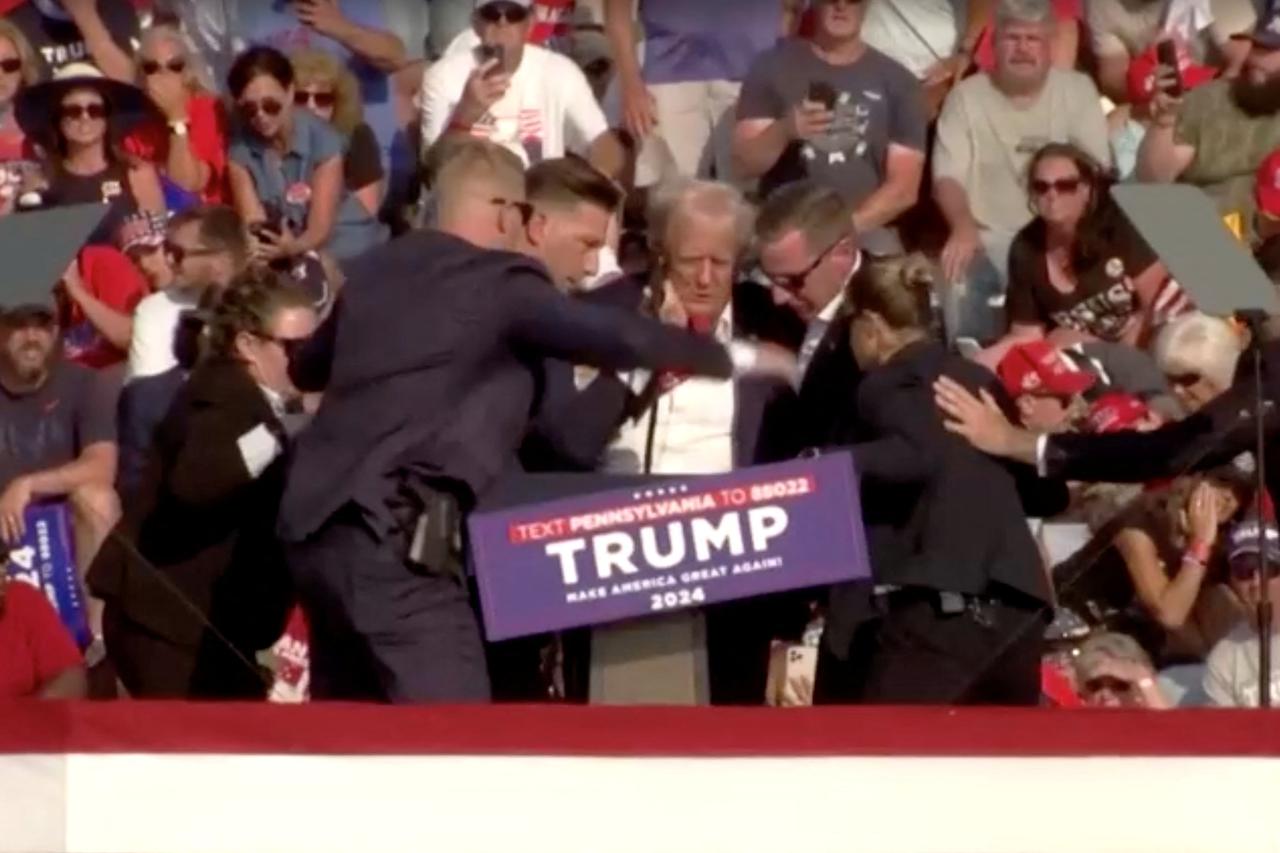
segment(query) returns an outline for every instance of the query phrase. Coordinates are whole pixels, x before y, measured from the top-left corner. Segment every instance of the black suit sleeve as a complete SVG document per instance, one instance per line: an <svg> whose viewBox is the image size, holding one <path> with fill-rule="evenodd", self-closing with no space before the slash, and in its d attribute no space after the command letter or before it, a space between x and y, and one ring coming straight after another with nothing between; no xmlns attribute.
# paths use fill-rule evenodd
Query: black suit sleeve
<svg viewBox="0 0 1280 853"><path fill-rule="evenodd" d="M254 419L243 412L226 407L199 406L193 409L184 425L183 433L173 449L164 476L165 488L174 499L191 507L207 507L229 499L253 480L236 441L256 426Z"/></svg>
<svg viewBox="0 0 1280 853"><path fill-rule="evenodd" d="M1147 433L1125 432L1098 435L1076 434L1053 435L1047 442L1044 462L1048 475L1074 480L1110 482L1137 482L1178 476L1193 470L1203 470L1223 464L1251 448L1254 435L1254 420L1248 416L1249 402L1234 386L1200 411L1184 419Z"/></svg>
<svg viewBox="0 0 1280 853"><path fill-rule="evenodd" d="M726 348L713 340L617 309L589 304L561 295L544 277L518 269L502 282L494 283L506 312L503 321L505 333L513 343L568 362L619 370L643 367L725 378L732 375L732 363Z"/></svg>
<svg viewBox="0 0 1280 853"><path fill-rule="evenodd" d="M600 373L581 391L576 388L572 365L554 360L545 366L547 387L543 404L528 433L521 449L521 458L527 470L593 470L624 417L630 393L626 385L610 373Z"/></svg>
<svg viewBox="0 0 1280 853"><path fill-rule="evenodd" d="M947 442L955 440L944 429L932 405L932 391L915 376L907 376L890 387L867 386L859 400L859 414L867 425L879 438L851 446L859 475L895 484L921 483L933 476L941 465L941 458Z"/></svg>

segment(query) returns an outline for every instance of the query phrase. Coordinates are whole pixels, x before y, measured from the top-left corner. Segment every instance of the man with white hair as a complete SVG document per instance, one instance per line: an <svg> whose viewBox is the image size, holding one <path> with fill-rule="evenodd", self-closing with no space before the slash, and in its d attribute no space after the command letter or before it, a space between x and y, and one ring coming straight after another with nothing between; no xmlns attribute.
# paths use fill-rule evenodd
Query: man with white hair
<svg viewBox="0 0 1280 853"><path fill-rule="evenodd" d="M1110 160L1107 130L1096 87L1085 74L1052 67L1050 49L1053 20L1049 0L1001 0L996 13L996 64L993 72L975 75L960 83L946 100L938 122L933 164L934 193L951 229L942 254L943 273L954 290L948 303L949 334L985 339L1002 332L993 304L999 305L1007 283L1007 257L1013 237L1032 218L1025 187L1025 174L1030 157L1048 142L1074 142L1105 166Z"/></svg>
<svg viewBox="0 0 1280 853"><path fill-rule="evenodd" d="M754 222L753 210L738 189L726 183L680 177L658 187L651 197L649 216L655 270L651 278L621 279L589 294L586 299L650 313L726 344L734 340L763 339L796 344L803 330L775 308L767 288L737 279L740 261L749 246ZM777 459L781 447L777 419L784 408L775 404L792 393L789 385L769 379L721 379L639 371L619 376L632 393L617 434L604 452L600 467L613 473L710 474ZM710 701L714 704L763 704L774 621L774 598L764 597L705 609ZM658 679L630 687L629 701L678 701Z"/></svg>

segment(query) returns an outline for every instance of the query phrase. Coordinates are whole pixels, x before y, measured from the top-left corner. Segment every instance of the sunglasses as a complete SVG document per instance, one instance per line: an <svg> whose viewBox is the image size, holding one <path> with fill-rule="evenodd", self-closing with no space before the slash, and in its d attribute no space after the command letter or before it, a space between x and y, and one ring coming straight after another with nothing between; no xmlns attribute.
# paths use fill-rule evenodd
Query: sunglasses
<svg viewBox="0 0 1280 853"><path fill-rule="evenodd" d="M527 224L533 215L534 209L532 203L521 201L517 201L500 197L494 197L489 199L489 203L502 208L511 207L518 211L523 222Z"/></svg>
<svg viewBox="0 0 1280 853"><path fill-rule="evenodd" d="M491 4L481 8L477 13L481 21L488 24L497 24L504 21L509 24L520 24L526 21L530 11L522 6L502 4Z"/></svg>
<svg viewBox="0 0 1280 853"><path fill-rule="evenodd" d="M0 70L7 74L13 74L19 72L23 65L21 58L7 58L0 61Z"/></svg>
<svg viewBox="0 0 1280 853"><path fill-rule="evenodd" d="M334 106L336 99L336 94L332 92L318 92L299 90L295 92L294 100L296 105L304 107L311 103L320 108L328 108Z"/></svg>
<svg viewBox="0 0 1280 853"><path fill-rule="evenodd" d="M777 275L766 273L766 276L773 285L783 290L794 293L803 289L807 279L828 256L845 238L841 237L817 255L807 268L797 273Z"/></svg>
<svg viewBox="0 0 1280 853"><path fill-rule="evenodd" d="M1203 377L1199 374L1194 372L1187 372L1174 375L1168 375L1166 378L1171 385L1184 388L1194 385L1202 380Z"/></svg>
<svg viewBox="0 0 1280 853"><path fill-rule="evenodd" d="M1132 690L1133 685L1126 681L1110 676L1100 676L1087 680L1084 684L1085 692L1091 694L1107 690L1115 694L1123 694Z"/></svg>
<svg viewBox="0 0 1280 853"><path fill-rule="evenodd" d="M182 74L186 69L186 60L174 58L163 64L154 60L145 60L140 63L140 68L145 76L153 76L165 70L174 74Z"/></svg>
<svg viewBox="0 0 1280 853"><path fill-rule="evenodd" d="M1250 580L1256 576L1259 568L1257 556L1253 554L1251 558L1239 557L1231 561L1229 568L1231 576L1237 580ZM1272 559L1267 562L1266 571L1266 580L1274 580L1280 577L1280 563Z"/></svg>
<svg viewBox="0 0 1280 853"><path fill-rule="evenodd" d="M174 265L180 265L188 258L200 257L213 255L218 253L218 250L206 248L187 248L166 240L163 246L164 252L170 259Z"/></svg>
<svg viewBox="0 0 1280 853"><path fill-rule="evenodd" d="M1051 189L1060 195L1075 194L1079 189L1083 182L1081 178L1067 178L1048 181L1037 179L1030 181L1031 192L1037 196L1046 195Z"/></svg>
<svg viewBox="0 0 1280 853"><path fill-rule="evenodd" d="M265 98L260 101L246 100L238 103L238 109L245 118L251 120L257 117L260 112L271 117L279 116L284 106L282 102L269 98Z"/></svg>
<svg viewBox="0 0 1280 853"><path fill-rule="evenodd" d="M59 109L60 118L66 120L78 120L86 118L96 120L104 119L109 114L105 104L95 103L93 104L64 104Z"/></svg>

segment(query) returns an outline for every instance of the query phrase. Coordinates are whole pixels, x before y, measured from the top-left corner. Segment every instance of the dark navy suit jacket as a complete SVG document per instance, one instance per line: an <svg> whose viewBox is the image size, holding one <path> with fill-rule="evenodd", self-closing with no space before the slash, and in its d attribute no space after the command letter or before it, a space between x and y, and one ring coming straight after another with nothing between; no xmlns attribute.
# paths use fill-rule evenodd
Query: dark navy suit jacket
<svg viewBox="0 0 1280 853"><path fill-rule="evenodd" d="M521 255L485 250L439 231L413 232L351 260L346 267L348 284L312 345L297 353L296 379L310 387L324 382L325 395L318 412L295 446L280 515L280 533L286 541L304 541L345 505L355 503L380 535L393 525L387 505L405 476L453 483L467 502L478 499L513 462L533 412L544 361L549 357L612 369L646 367L725 377L733 372L727 349L711 340L623 311L570 299L556 290L539 263Z"/></svg>
<svg viewBox="0 0 1280 853"><path fill-rule="evenodd" d="M596 468L604 451L626 418L639 414L637 407L644 404L613 374L602 373L580 390L574 382L574 367L565 361L549 360L545 365L542 404L520 453L526 471L590 471ZM736 381L733 429L733 464L743 466L786 458L787 434L783 434L784 407L777 405L781 399L793 396L791 389L780 381L761 377L741 377ZM733 338L789 344L795 332L793 315L775 308L767 289L746 281L735 286L733 293ZM576 297L586 302L642 314L648 297L645 277L627 277Z"/></svg>

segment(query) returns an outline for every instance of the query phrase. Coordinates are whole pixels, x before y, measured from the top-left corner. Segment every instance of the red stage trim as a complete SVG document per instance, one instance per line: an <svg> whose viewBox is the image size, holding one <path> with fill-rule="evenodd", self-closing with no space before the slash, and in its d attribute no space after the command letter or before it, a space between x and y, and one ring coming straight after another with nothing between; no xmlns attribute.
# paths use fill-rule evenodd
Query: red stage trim
<svg viewBox="0 0 1280 853"><path fill-rule="evenodd" d="M323 703L297 706L129 702L83 703L0 702L0 753L215 753L365 755L509 755L743 757L827 756L975 756L1010 757L1103 755L1114 756L1280 756L1280 716L1260 711L1131 711L946 708L743 709L533 706L407 707Z"/></svg>

